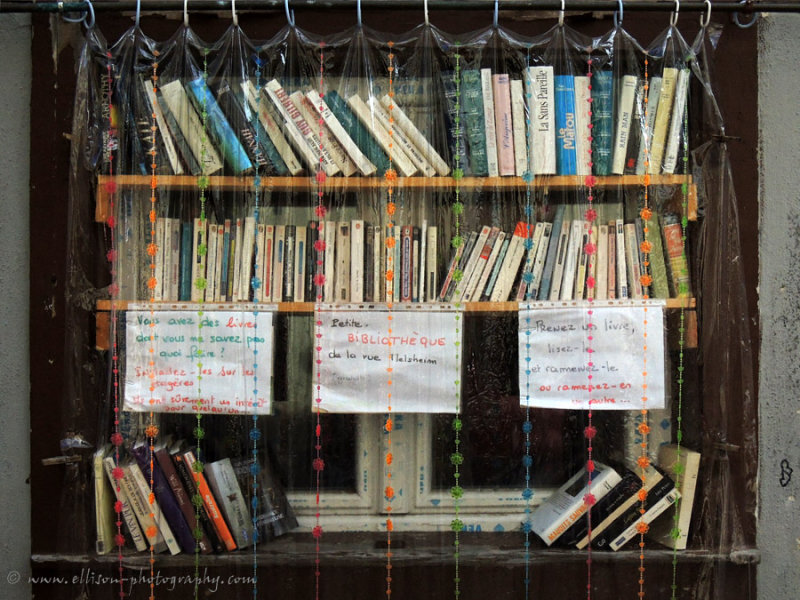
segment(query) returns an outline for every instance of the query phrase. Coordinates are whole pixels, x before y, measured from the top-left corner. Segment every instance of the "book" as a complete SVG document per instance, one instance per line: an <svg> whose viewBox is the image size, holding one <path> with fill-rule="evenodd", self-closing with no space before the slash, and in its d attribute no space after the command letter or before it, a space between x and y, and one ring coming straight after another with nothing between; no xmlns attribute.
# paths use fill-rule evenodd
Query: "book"
<svg viewBox="0 0 800 600"><path fill-rule="evenodd" d="M294 302L305 302L306 280L306 272L308 252L307 242L308 234L308 227L297 225L294 233L295 237L294 266L292 275L294 278L294 283L293 287L294 293Z"/></svg>
<svg viewBox="0 0 800 600"><path fill-rule="evenodd" d="M576 300L584 300L586 291L586 281L589 265L589 256L586 251L586 247L590 240L590 233L591 223L588 221L582 221L582 233L579 250L573 297Z"/></svg>
<svg viewBox="0 0 800 600"><path fill-rule="evenodd" d="M574 78L570 75L555 75L554 80L554 88L556 139L556 156L557 174L562 175L575 175L577 171L577 161L575 103Z"/></svg>
<svg viewBox="0 0 800 600"><path fill-rule="evenodd" d="M645 130L646 124L645 114L647 110L646 103L646 93L645 89L646 81L643 79L637 79L636 88L634 94L633 108L630 131L629 132L623 174L637 174L638 160L641 147L642 137L646 134Z"/></svg>
<svg viewBox="0 0 800 600"><path fill-rule="evenodd" d="M556 140L554 80L553 67L548 66L527 67L525 80L527 94L529 98L529 133L532 151L529 157L531 172L537 175L556 174L557 170L556 155Z"/></svg>
<svg viewBox="0 0 800 600"><path fill-rule="evenodd" d="M211 302L218 301L214 294L217 294L218 288L217 256L218 252L218 225L215 223L209 223L208 230L208 238L206 260L206 275L207 283L205 293L206 301Z"/></svg>
<svg viewBox="0 0 800 600"><path fill-rule="evenodd" d="M491 272L480 297L480 301L490 301L491 297L510 243L510 239L504 232L500 232L504 237L498 253L495 259Z"/></svg>
<svg viewBox="0 0 800 600"><path fill-rule="evenodd" d="M468 154L469 146L466 135L466 115L464 105L464 95L463 72L459 71L458 81L454 71L448 70L441 73L442 89L442 94L447 111L442 115L444 119L443 127L447 137L450 163L456 168L462 169L464 173L474 174Z"/></svg>
<svg viewBox="0 0 800 600"><path fill-rule="evenodd" d="M464 297L464 302L476 301L481 297L482 291L489 277L491 269L502 245L502 241L506 235L497 227L492 227L483 248L478 258L478 263L474 271L469 285ZM501 242L498 244L498 238Z"/></svg>
<svg viewBox="0 0 800 600"><path fill-rule="evenodd" d="M662 164L675 94L677 82L678 69L670 67L665 67L662 73L661 90L660 92L650 148L649 174L661 174Z"/></svg>
<svg viewBox="0 0 800 600"><path fill-rule="evenodd" d="M253 169L253 164L248 156L246 151L203 78L199 77L186 82L187 94L198 112L206 114L205 122L207 129L217 148L219 148L224 159L234 174L243 174L249 172Z"/></svg>
<svg viewBox="0 0 800 600"><path fill-rule="evenodd" d="M679 550L683 550L687 547L694 501L699 473L701 455L697 452L672 444L660 446L658 457L658 464L673 480L680 495L676 503L674 514L669 518L665 517L654 521L651 525L649 532L651 538L666 546Z"/></svg>
<svg viewBox="0 0 800 600"><path fill-rule="evenodd" d="M154 456L160 471L163 475L175 499L177 506L181 512L192 536L191 550L184 550L188 552L194 552L196 547L203 554L211 553L213 548L207 534L196 517L195 507L192 503L190 493L185 486L169 454L170 438L157 443L154 448ZM199 535L193 535L199 531Z"/></svg>
<svg viewBox="0 0 800 600"><path fill-rule="evenodd" d="M688 68L679 70L675 91L673 107L663 162L662 172L668 174L673 174L681 151L681 143L683 139L684 121L685 113L687 109L688 91L690 72Z"/></svg>
<svg viewBox="0 0 800 600"><path fill-rule="evenodd" d="M140 75L141 80L144 88L144 96L146 100L147 108L155 120L163 147L171 168L173 174L177 175L181 175L185 172L180 157L179 150L176 148L173 136L170 131L166 119L159 103L157 93L152 81Z"/></svg>
<svg viewBox="0 0 800 600"><path fill-rule="evenodd" d="M609 227L606 223L593 228L597 231L597 248L595 276L595 291L594 298L598 300L604 300L608 299L608 254L609 250L608 239L608 231Z"/></svg>
<svg viewBox="0 0 800 600"><path fill-rule="evenodd" d="M599 227L594 223L589 223L589 240L592 246L595 250L594 254L587 253L587 268L586 295L587 299L592 300L596 299L598 274L600 265L598 249L599 231ZM605 262L603 268L603 277L605 281ZM588 284L591 279L592 285ZM584 248L585 253L588 249ZM603 260L607 260L606 256Z"/></svg>
<svg viewBox="0 0 800 600"><path fill-rule="evenodd" d="M392 142L394 136L390 136L378 111L374 111L355 93L346 99L347 105L356 116L361 123L377 141L384 152L391 157L391 163L400 175L407 177L415 175L418 169L415 165L400 147ZM372 97L369 102L371 107L380 106ZM389 126L388 117L385 122Z"/></svg>
<svg viewBox="0 0 800 600"><path fill-rule="evenodd" d="M564 256L562 281L559 300L572 300L574 297L576 276L579 258L582 246L584 222L580 219L571 220L569 238Z"/></svg>
<svg viewBox="0 0 800 600"><path fill-rule="evenodd" d="M507 301L512 291L515 280L524 256L525 249L525 242L529 237L531 232L529 224L521 221L516 224L507 250L490 298L491 302Z"/></svg>
<svg viewBox="0 0 800 600"><path fill-rule="evenodd" d="M349 257L350 265L350 275L349 280L350 302L364 302L365 272L364 266L365 262L364 256L365 244L365 224L363 219L353 219L350 223L350 253Z"/></svg>
<svg viewBox="0 0 800 600"><path fill-rule="evenodd" d="M205 218L194 218L192 257L191 296L191 302L201 302L205 301L206 267L207 237L208 220Z"/></svg>
<svg viewBox="0 0 800 600"><path fill-rule="evenodd" d="M376 248L380 251L379 241L375 237L376 227L370 223L364 224L364 244L363 269L364 273L363 280L363 301L368 302L376 302L375 288L380 289L379 282L375 275L375 266Z"/></svg>
<svg viewBox="0 0 800 600"><path fill-rule="evenodd" d="M350 279L351 257L351 223L348 221L343 221L338 223L336 235L335 266L335 283L334 302L350 302L350 287L351 283Z"/></svg>
<svg viewBox="0 0 800 600"><path fill-rule="evenodd" d="M462 280L457 284L452 296L452 302L461 302L464 298L469 288L472 277L474 272L478 267L481 260L481 256L485 251L487 259L490 251L486 247L486 243L492 228L488 226L483 226L471 246L468 257L462 268Z"/></svg>
<svg viewBox="0 0 800 600"><path fill-rule="evenodd" d="M250 299L252 286L253 268L253 261L255 249L256 226L255 217L249 216L243 220L243 227L241 249L241 253L238 253L238 267L239 271L238 282L238 300L246 302Z"/></svg>
<svg viewBox="0 0 800 600"><path fill-rule="evenodd" d="M529 283L532 283L534 263L539 244L543 233L544 223L540 221L533 226L532 234L524 243L525 248L524 255L524 259L517 287L515 291L512 295L513 299L519 302L525 299Z"/></svg>
<svg viewBox="0 0 800 600"><path fill-rule="evenodd" d="M555 208L553 215L551 230L551 239L548 246L537 298L543 300L549 299L554 267L560 239L562 222L564 218L565 208L565 204L558 204Z"/></svg>
<svg viewBox="0 0 800 600"><path fill-rule="evenodd" d="M383 175L389 167L388 157L381 148L380 144L369 132L348 106L346 102L334 91L329 91L325 97L331 111L354 141L357 146L375 166L377 175Z"/></svg>
<svg viewBox="0 0 800 600"><path fill-rule="evenodd" d="M361 174L365 176L370 176L376 174L377 168L362 151L336 116L327 105L324 99L319 92L310 91L306 93L306 97L313 108L322 118L328 128L335 138L346 152Z"/></svg>
<svg viewBox="0 0 800 600"><path fill-rule="evenodd" d="M438 251L438 230L437 226L429 225L427 229L426 256L425 263L426 279L427 301L432 302L436 301L436 291L438 288L438 269L437 265Z"/></svg>
<svg viewBox="0 0 800 600"><path fill-rule="evenodd" d="M494 100L494 114L496 134L496 145L498 160L498 175L503 176L515 176L516 168L514 149L514 132L511 107L511 83L508 74L493 74L492 79L492 89Z"/></svg>
<svg viewBox="0 0 800 600"><path fill-rule="evenodd" d="M636 175L644 175L647 171L647 167L645 163L649 163L650 159L650 151L655 124L659 99L661 90L662 78L657 76L650 78L648 85L646 111L640 142L639 152L637 160Z"/></svg>
<svg viewBox="0 0 800 600"><path fill-rule="evenodd" d="M397 105L390 102L391 112L389 108L385 108L378 98L370 96L367 103L376 121L381 124L393 142L391 156L393 161L398 156L407 158L421 174L428 178L436 175L436 171L423 153L398 125L394 112Z"/></svg>
<svg viewBox="0 0 800 600"><path fill-rule="evenodd" d="M397 127L420 153L425 160L439 176L447 176L450 172L450 167L421 132L398 104L392 100L394 99L387 94L382 96L380 102L387 111L392 106L392 116Z"/></svg>
<svg viewBox="0 0 800 600"><path fill-rule="evenodd" d="M275 225L264 225L263 252L260 262L262 268L260 276L261 283L260 298L261 302L272 302L273 287L274 281L273 271L274 259L274 245Z"/></svg>
<svg viewBox="0 0 800 600"><path fill-rule="evenodd" d="M96 531L95 551L99 555L107 554L116 546L115 539L117 532L116 520L114 508L114 492L111 488L111 482L106 476L103 462L104 458L112 454L112 447L110 443L102 446L95 451L92 461L94 480L95 517Z"/></svg>
<svg viewBox="0 0 800 600"><path fill-rule="evenodd" d="M565 217L561 223L561 230L557 239L557 248L553 266L549 297L547 299L550 301L558 301L561 297L561 289L564 278L564 273L571 229L571 221Z"/></svg>
<svg viewBox="0 0 800 600"><path fill-rule="evenodd" d="M317 103L312 101L300 91L295 91L288 96L312 131L321 142L322 150L326 150L340 171L342 175L348 177L357 172L358 168L351 158L346 150L338 141L331 131L324 119L319 116L316 107Z"/></svg>
<svg viewBox="0 0 800 600"><path fill-rule="evenodd" d="M129 457L120 464L125 474L122 481L126 489L126 493L145 536L153 547L165 547L173 555L180 552L180 548L168 524L161 513L158 503L151 495L151 491L149 485L136 461Z"/></svg>
<svg viewBox="0 0 800 600"><path fill-rule="evenodd" d="M627 253L623 219L615 219L615 226L616 274L617 298L626 299L630 297L630 290L628 280L627 263L626 259Z"/></svg>
<svg viewBox="0 0 800 600"><path fill-rule="evenodd" d="M266 133L263 129L246 102L242 102L236 94L240 92L240 88L232 88L228 80L223 79L213 88L217 103L245 151L254 169L258 169L260 173L272 172L281 174L286 172L285 166Z"/></svg>
<svg viewBox="0 0 800 600"><path fill-rule="evenodd" d="M283 291L282 298L284 302L294 302L296 293L295 287L296 277L295 278L296 267L295 263L297 247L297 235L296 237L297 226L293 225L285 225L283 267L283 274L282 278L283 284Z"/></svg>
<svg viewBox="0 0 800 600"><path fill-rule="evenodd" d="M650 220L642 224L642 229L647 228L645 235L647 240L651 243L651 250L649 254L650 272L652 278L651 293L651 297L656 298L665 299L670 297L669 284L664 249L661 233L661 227L659 215L655 212L653 212Z"/></svg>
<svg viewBox="0 0 800 600"><path fill-rule="evenodd" d="M235 458L231 460L231 465L239 484L241 490L249 490L247 495L253 507L252 498L258 498L257 508L251 514L251 523L256 523L252 538L255 544L282 536L298 526L297 520L281 483L275 475L269 463L260 461L256 462L251 458Z"/></svg>
<svg viewBox="0 0 800 600"><path fill-rule="evenodd" d="M323 226L317 221L311 219L306 227L305 276L305 286L304 301L311 302L322 301L321 288L318 292L315 280L316 273L323 273L322 268L323 264L320 259L321 256L317 250L320 237L319 231Z"/></svg>
<svg viewBox="0 0 800 600"><path fill-rule="evenodd" d="M242 549L251 545L253 528L247 503L237 480L230 458L223 459L205 464L203 472L223 514L238 548Z"/></svg>
<svg viewBox="0 0 800 600"><path fill-rule="evenodd" d="M284 266L285 244L285 225L275 225L274 236L273 264L272 271L273 275L272 294L272 302L279 302L283 300L283 284Z"/></svg>
<svg viewBox="0 0 800 600"><path fill-rule="evenodd" d="M421 302L425 302L426 263L427 251L428 224L426 219L423 219L421 227L415 229L415 237L418 233L419 244L415 254L415 289L417 301Z"/></svg>
<svg viewBox="0 0 800 600"><path fill-rule="evenodd" d="M583 517L589 507L584 499L587 494L592 494L596 502L601 500L609 491L621 481L621 477L617 471L610 466L599 462L594 462L595 468L589 482L589 474L585 467L573 475L569 480L547 497L532 514L530 520L531 530L536 533L549 547L577 521Z"/></svg>
<svg viewBox="0 0 800 600"><path fill-rule="evenodd" d="M484 123L488 172L489 177L495 177L499 175L498 155L494 106L494 99L491 69L487 68L480 69L481 85L484 113Z"/></svg>
<svg viewBox="0 0 800 600"><path fill-rule="evenodd" d="M626 267L628 286L628 293L630 298L639 299L643 298L643 293L640 276L641 276L639 256L635 224L627 222L624 226Z"/></svg>
<svg viewBox="0 0 800 600"><path fill-rule="evenodd" d="M607 259L608 263L607 270L607 293L608 299L615 299L617 296L617 282L616 275L617 271L616 262L616 224L614 220L608 223L608 246Z"/></svg>
<svg viewBox="0 0 800 600"><path fill-rule="evenodd" d="M679 298L688 298L691 294L691 283L686 256L684 249L683 232L680 216L670 213L662 215L661 221L665 254L668 259L668 270L671 296Z"/></svg>
<svg viewBox="0 0 800 600"><path fill-rule="evenodd" d="M266 98L260 97L253 83L248 80L240 84L247 104L257 115L258 121L278 154L284 166L285 171L292 176L298 175L302 170L302 165L295 154L289 142L282 132L275 114L270 110L271 104ZM277 174L283 174L279 168ZM278 162L273 159L273 163Z"/></svg>
<svg viewBox="0 0 800 600"><path fill-rule="evenodd" d="M601 70L593 72L591 93L592 103L592 151L593 175L610 175L614 140L613 86L613 73L609 70Z"/></svg>
<svg viewBox="0 0 800 600"><path fill-rule="evenodd" d="M608 546L611 550L616 551L635 538L640 536L638 528L640 523L649 524L677 501L680 495L671 479L666 476L649 491L645 503L645 513L639 516L639 509L636 509L636 515L641 517L636 519L609 541ZM606 531L616 527L619 519Z"/></svg>
<svg viewBox="0 0 800 600"><path fill-rule="evenodd" d="M438 297L438 301L443 302L446 300L448 289L450 288L455 272L464 253L466 245L466 243L463 239L462 242L459 246L455 248L448 266Z"/></svg>
<svg viewBox="0 0 800 600"><path fill-rule="evenodd" d="M216 149L209 140L202 123L190 102L187 94L179 80L174 80L159 86L160 93L169 112L191 153L202 174L211 175L217 174L223 167L222 161Z"/></svg>
<svg viewBox="0 0 800 600"><path fill-rule="evenodd" d="M225 547L228 551L234 551L237 547L235 541L225 520L220 509L217 501L211 490L201 467L198 463L192 450L186 450L181 453L181 457L188 470L192 476L196 491L200 495L203 505L216 534L223 543Z"/></svg>
<svg viewBox="0 0 800 600"><path fill-rule="evenodd" d="M413 226L405 225L401 227L400 245L401 258L399 263L401 276L400 283L400 302L408 302L412 301L413 277Z"/></svg>
<svg viewBox="0 0 800 600"><path fill-rule="evenodd" d="M528 168L528 156L527 147L528 141L526 137L526 110L524 100L523 82L520 80L511 80L511 107L514 145L515 171L516 176L522 177Z"/></svg>
<svg viewBox="0 0 800 600"><path fill-rule="evenodd" d="M170 544L170 533L179 550L188 553L194 553L196 546L194 535L186 520L170 485L160 467L154 453L151 454L149 444L142 440L135 443L130 447L130 452L136 461L140 469L147 487L148 495L152 490L155 500L153 504L153 513L157 522L172 553L177 553ZM166 524L168 529L162 528Z"/></svg>
<svg viewBox="0 0 800 600"><path fill-rule="evenodd" d="M122 478L118 479L114 474L117 467L115 460L114 451L109 449L102 459L102 464L104 471L113 491L117 502L122 503L122 509L121 516L136 550L143 551L147 549L149 540L145 538L144 534L133 510L132 501L127 497L126 487L122 483ZM162 540L159 552L166 548ZM119 528L115 528L116 533Z"/></svg>
<svg viewBox="0 0 800 600"><path fill-rule="evenodd" d="M624 173L630 134L633 123L634 102L637 86L637 77L633 75L624 75L621 79L616 110L615 131L611 173L620 175Z"/></svg>
<svg viewBox="0 0 800 600"><path fill-rule="evenodd" d="M592 144L593 130L591 118L593 107L591 93L590 76L574 76L575 104L576 146L576 175L586 176L592 174Z"/></svg>
<svg viewBox="0 0 800 600"><path fill-rule="evenodd" d="M488 176L488 161L486 147L485 118L480 71L475 69L465 69L461 75L461 104L463 108L463 121L462 126L465 133L468 151L467 153L469 168L472 174L476 176Z"/></svg>
<svg viewBox="0 0 800 600"><path fill-rule="evenodd" d="M337 221L328 220L324 222L323 234L325 243L324 258L324 270L325 278L323 294L325 303L331 303L335 301L335 286L336 282L335 278L336 254L335 254L337 235ZM376 245L376 250L380 247Z"/></svg>
<svg viewBox="0 0 800 600"><path fill-rule="evenodd" d="M159 301L163 300L165 283L164 278L165 248L165 231L166 225L165 218L161 217L156 219L154 226L154 239L148 240L156 245L157 250L156 254L152 259L154 269L153 273L156 281L156 285L151 294L154 301Z"/></svg>
<svg viewBox="0 0 800 600"><path fill-rule="evenodd" d="M190 301L192 292L193 254L192 255L193 235L193 222L182 222L180 225L180 230L179 291L178 300L183 301Z"/></svg>

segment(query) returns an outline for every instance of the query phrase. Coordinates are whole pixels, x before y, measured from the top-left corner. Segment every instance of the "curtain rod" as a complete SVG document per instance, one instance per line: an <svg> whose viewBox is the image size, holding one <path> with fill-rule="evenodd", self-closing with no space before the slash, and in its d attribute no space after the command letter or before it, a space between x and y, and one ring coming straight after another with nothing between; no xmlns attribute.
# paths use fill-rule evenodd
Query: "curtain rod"
<svg viewBox="0 0 800 600"><path fill-rule="evenodd" d="M35 0L0 0L0 13L48 13L85 12L89 6L86 2L42 2ZM800 2L775 2L754 0L730 1L712 1L712 14L721 12L751 14L757 12L800 12ZM428 10L493 10L494 0L428 0ZM359 0L289 0L291 10L356 9ZM562 0L504 0L499 3L499 10L561 10ZM613 12L619 9L618 0L564 0L563 5L566 11L596 11ZM390 10L395 9L424 9L424 0L361 0L361 8ZM636 0L622 3L624 11L674 11L676 3L670 0ZM95 12L128 12L136 10L137 4L136 0L96 0L91 3ZM141 0L140 7L143 12L183 12L184 0ZM189 13L231 11L231 0L190 0L188 5ZM236 5L237 11L283 10L286 6L284 0L237 0ZM685 0L680 2L680 12L705 12L708 6L701 0Z"/></svg>

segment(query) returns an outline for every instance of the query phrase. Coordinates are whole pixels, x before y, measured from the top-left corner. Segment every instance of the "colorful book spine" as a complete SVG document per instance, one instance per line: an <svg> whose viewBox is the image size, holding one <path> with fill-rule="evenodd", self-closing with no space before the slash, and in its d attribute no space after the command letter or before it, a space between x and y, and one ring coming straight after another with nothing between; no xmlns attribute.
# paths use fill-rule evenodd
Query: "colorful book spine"
<svg viewBox="0 0 800 600"><path fill-rule="evenodd" d="M688 91L690 74L689 69L681 69L678 74L673 108L663 163L663 173L670 174L674 173L681 150L681 143L683 139L684 123L684 117L687 109Z"/></svg>
<svg viewBox="0 0 800 600"><path fill-rule="evenodd" d="M311 105L322 118L327 126L364 176L370 176L376 174L376 167L361 150L318 92L310 91L305 95Z"/></svg>
<svg viewBox="0 0 800 600"><path fill-rule="evenodd" d="M378 175L383 175L389 167L388 157L382 149L380 145L367 129L350 109L345 102L335 91L331 91L326 94L325 99L331 111L353 140L357 146L375 166Z"/></svg>
<svg viewBox="0 0 800 600"><path fill-rule="evenodd" d="M488 176L488 161L486 145L485 121L480 71L467 69L462 72L461 79L461 102L463 109L463 120L462 125L467 139L468 149L469 167L473 176Z"/></svg>
<svg viewBox="0 0 800 600"><path fill-rule="evenodd" d="M677 215L667 214L662 217L662 228L665 253L669 260L669 280L671 284L671 290L673 297L682 298L688 298L691 294L691 283L683 240L683 232L680 219Z"/></svg>
<svg viewBox="0 0 800 600"><path fill-rule="evenodd" d="M384 108L388 111L390 106L392 107L392 116L397 126L400 130L420 152L427 163L431 165L437 174L444 177L450 173L450 168L441 156L423 134L406 114L400 106L387 94L382 97L380 101Z"/></svg>
<svg viewBox="0 0 800 600"><path fill-rule="evenodd" d="M514 153L514 146L513 125L511 107L511 83L508 74L493 74L492 80L494 103L494 114L496 134L496 144L498 159L498 175L503 176L514 176L516 168Z"/></svg>
<svg viewBox="0 0 800 600"><path fill-rule="evenodd" d="M661 174L663 160L675 94L678 74L678 69L670 67L664 67L662 74L661 92L659 98L650 152L649 174Z"/></svg>
<svg viewBox="0 0 800 600"><path fill-rule="evenodd" d="M601 70L593 73L591 94L592 100L592 151L593 173L597 175L607 175L611 173L614 122L613 115L613 75L611 71Z"/></svg>
<svg viewBox="0 0 800 600"><path fill-rule="evenodd" d="M574 79L572 75L555 75L554 79L556 128L556 155L557 171L559 175L575 175L577 171L577 139L575 111L575 102Z"/></svg>
<svg viewBox="0 0 800 600"><path fill-rule="evenodd" d="M583 176L592 174L592 157L591 144L593 130L591 126L592 102L590 80L589 76L574 76L575 103L576 143L576 174Z"/></svg>
<svg viewBox="0 0 800 600"><path fill-rule="evenodd" d="M256 112L259 124L271 143L280 160L276 159L271 160L278 170L278 174L285 172L292 176L298 175L302 170L302 166L286 138L283 134L277 120L270 109L271 103L265 98L260 98L256 89L250 80L242 82L241 86L247 105L251 110ZM281 163L284 169L279 168ZM265 147L270 148L265 143Z"/></svg>

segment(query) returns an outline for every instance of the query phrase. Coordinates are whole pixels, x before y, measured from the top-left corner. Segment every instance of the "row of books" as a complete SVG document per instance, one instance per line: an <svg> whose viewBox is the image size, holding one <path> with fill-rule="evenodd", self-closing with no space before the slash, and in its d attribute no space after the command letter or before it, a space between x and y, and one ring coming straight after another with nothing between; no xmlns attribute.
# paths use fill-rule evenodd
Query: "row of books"
<svg viewBox="0 0 800 600"><path fill-rule="evenodd" d="M150 174L148 151L156 144L163 173L245 174L254 172L294 175L322 167L327 176L382 175L389 166L388 155L401 176L447 176L450 172L447 154L423 134L394 96L341 96L333 90L322 96L311 88L290 92L274 78L258 89L252 81L220 80L212 85L199 76L184 83L174 79L155 88L150 80L142 79L135 118L137 148L130 150L139 159L132 161L141 174ZM536 175L586 175L674 173L680 153L690 71L667 68L647 81L630 74L616 79L610 71L598 71L591 76L556 75L552 66L526 67L522 81L487 68L461 71L459 82L451 72L442 75L447 114L451 157L459 153L461 168L475 176L522 176L527 170Z"/></svg>
<svg viewBox="0 0 800 600"><path fill-rule="evenodd" d="M700 453L670 444L659 448L658 466L648 466L643 473L597 463L590 482L585 468L578 472L541 504L531 515L531 529L549 546L553 544L581 549L590 545L594 548L616 551L641 534L638 525L642 522L648 525L648 536L661 544L676 549L685 549L687 545L692 511L700 464ZM596 501L589 508L584 499L590 492ZM676 513L664 514L680 499ZM646 493L643 502L641 492L644 487ZM678 535L673 534L677 527Z"/></svg>
<svg viewBox="0 0 800 600"><path fill-rule="evenodd" d="M362 220L311 222L306 226L257 223L254 217L227 219L222 224L200 219L185 223L174 217L156 220L156 244L159 250L153 260L156 283L152 298L157 301L226 302L322 301L328 303L355 302L452 302L608 299L689 297L691 288L680 220L674 215L653 215L646 230L641 218L627 224L619 217L597 225L577 217L576 208L557 204L551 221L519 222L510 234L490 225L464 235L463 243L454 250L446 270L441 273L438 258L438 228L424 221L419 225L376 226ZM121 291L125 299L143 299L126 287ZM649 289L643 287L640 276L646 272L652 277ZM645 237L651 248L646 256L642 249Z"/></svg>
<svg viewBox="0 0 800 600"><path fill-rule="evenodd" d="M199 469L194 451L181 441L173 443L168 435L165 440L155 446L151 460L149 442L139 440L127 451L120 449L119 463L110 444L98 450L94 458L95 496L97 516L97 552L101 555L113 550L118 529L115 522L120 519L124 537L138 552L152 548L156 552L183 553L207 553L233 551L271 540L288 532L297 526L297 521L280 484L272 473L269 464L254 461L252 457L236 459L226 458L205 464ZM120 518L115 513L114 504L121 506ZM198 497L201 505L194 504Z"/></svg>

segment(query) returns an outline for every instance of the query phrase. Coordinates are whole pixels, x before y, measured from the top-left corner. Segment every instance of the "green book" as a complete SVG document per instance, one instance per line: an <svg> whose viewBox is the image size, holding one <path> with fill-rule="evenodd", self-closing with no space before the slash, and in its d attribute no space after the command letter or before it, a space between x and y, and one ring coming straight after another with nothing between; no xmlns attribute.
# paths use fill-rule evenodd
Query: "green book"
<svg viewBox="0 0 800 600"><path fill-rule="evenodd" d="M461 77L461 101L463 108L464 127L467 139L471 173L476 176L488 176L488 162L486 148L486 139L482 88L480 70L463 70Z"/></svg>
<svg viewBox="0 0 800 600"><path fill-rule="evenodd" d="M661 233L661 227L658 215L654 211L651 218L647 224L648 230L646 238L652 245L649 257L652 284L650 294L651 298L666 299L670 297L667 271Z"/></svg>
<svg viewBox="0 0 800 600"><path fill-rule="evenodd" d="M377 168L377 174L381 176L389 169L389 160L377 142L350 109L345 101L334 91L330 91L324 96L329 108L358 147Z"/></svg>
<svg viewBox="0 0 800 600"><path fill-rule="evenodd" d="M593 148L592 155L594 175L607 175L611 173L613 145L613 79L611 71L598 71L592 75L592 126Z"/></svg>

